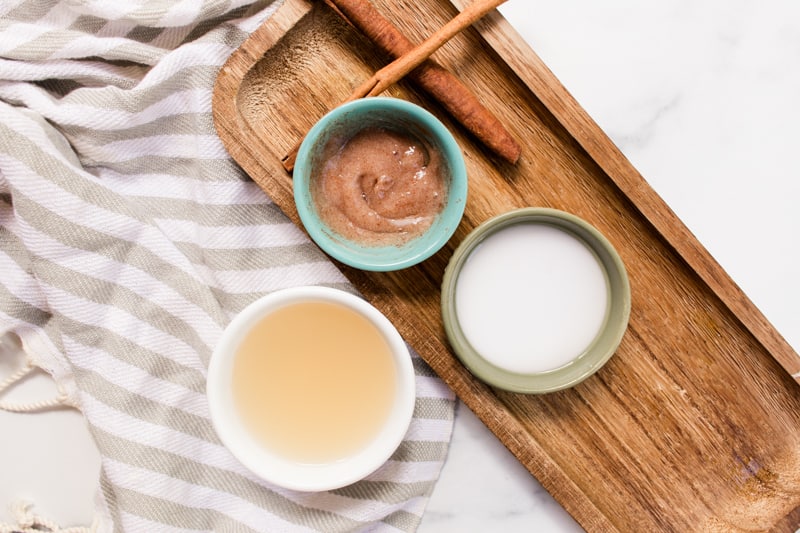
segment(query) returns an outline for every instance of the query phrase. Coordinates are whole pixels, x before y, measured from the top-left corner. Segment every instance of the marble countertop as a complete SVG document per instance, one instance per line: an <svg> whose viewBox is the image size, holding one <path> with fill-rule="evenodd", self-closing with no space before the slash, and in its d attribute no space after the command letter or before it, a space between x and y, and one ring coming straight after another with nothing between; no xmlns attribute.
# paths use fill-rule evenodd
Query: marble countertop
<svg viewBox="0 0 800 533"><path fill-rule="evenodd" d="M800 4L791 0L778 0L762 3L715 0L662 2L566 0L559 2L511 0L499 8L540 57L785 338L800 353L800 163L797 146L800 142ZM460 404L449 457L418 532L423 533L490 531L502 525L503 533L583 531L464 406Z"/></svg>
<svg viewBox="0 0 800 533"><path fill-rule="evenodd" d="M500 9L568 89L795 349L800 351L800 213L800 159L796 154L800 111L800 5L794 0L773 0L769 2L732 2L721 0L659 2L567 0L556 2L510 0ZM505 533L583 531L466 407L459 403L449 457L420 526L419 533L480 532L502 528ZM10 520L4 502L35 494L37 507L62 524L90 522L98 462L80 413L69 410L29 417L0 412L0 523ZM48 394L49 381L41 375L30 381L28 395ZM23 448L36 461L9 461ZM0 375L6 375L7 364L0 360ZM69 498L63 498L63 486L69 486Z"/></svg>

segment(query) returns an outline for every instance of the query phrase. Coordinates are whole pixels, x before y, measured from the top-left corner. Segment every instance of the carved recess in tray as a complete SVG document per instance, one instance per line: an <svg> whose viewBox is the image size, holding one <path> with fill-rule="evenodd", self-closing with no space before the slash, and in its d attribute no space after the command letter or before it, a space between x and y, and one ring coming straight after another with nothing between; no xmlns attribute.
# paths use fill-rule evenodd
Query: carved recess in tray
<svg viewBox="0 0 800 533"><path fill-rule="evenodd" d="M422 265L394 273L369 273L342 268L363 295L386 313L434 370L587 530L655 531L766 530L792 531L800 521L800 388L785 370L797 371L791 350L529 49L497 13L476 28L458 36L435 55L477 93L525 145L519 163L512 167L491 157L433 102L405 82L391 89L391 95L418 102L437 114L452 130L464 149L471 184L465 219L447 247ZM628 269L632 290L631 324L615 357L595 376L571 390L538 397L494 391L473 379L450 354L439 318L439 286L447 259L469 230L492 215L526 205L555 207L574 213L597 227L615 245ZM287 0L280 10L236 51L220 73L214 95L214 117L220 136L233 157L294 221L298 221L291 194L291 181L279 160L315 121L388 60L319 2ZM436 0L409 2L375 0L374 4L417 43L457 13L452 3Z"/></svg>

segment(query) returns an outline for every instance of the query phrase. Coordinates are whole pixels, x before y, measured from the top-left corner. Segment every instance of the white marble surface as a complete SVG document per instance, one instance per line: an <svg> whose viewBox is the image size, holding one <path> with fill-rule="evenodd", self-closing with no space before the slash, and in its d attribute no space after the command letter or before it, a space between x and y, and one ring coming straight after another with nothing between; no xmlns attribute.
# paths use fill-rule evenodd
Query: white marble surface
<svg viewBox="0 0 800 533"><path fill-rule="evenodd" d="M546 2L539 0L510 0L501 9L566 86L796 350L800 350L800 208L800 162L798 156L800 108L800 4L795 0L673 0L669 2L623 0ZM420 533L477 532L580 532L580 528L464 406L459 406L449 458L419 529ZM90 521L98 462L80 415L66 410L33 418L0 412L0 523L9 519L6 503L21 496L37 500L37 509L63 524L81 524ZM39 376L19 399L32 398L49 393L47 379ZM7 376L8 365L0 360L0 376Z"/></svg>
<svg viewBox="0 0 800 533"><path fill-rule="evenodd" d="M538 0L511 0L499 8L554 73L790 343L800 352L800 132L800 4L794 0L736 1L568 0L549 2ZM580 531L579 527L501 446L497 444L465 407L460 406L449 458L424 517L419 533L502 531L506 533Z"/></svg>

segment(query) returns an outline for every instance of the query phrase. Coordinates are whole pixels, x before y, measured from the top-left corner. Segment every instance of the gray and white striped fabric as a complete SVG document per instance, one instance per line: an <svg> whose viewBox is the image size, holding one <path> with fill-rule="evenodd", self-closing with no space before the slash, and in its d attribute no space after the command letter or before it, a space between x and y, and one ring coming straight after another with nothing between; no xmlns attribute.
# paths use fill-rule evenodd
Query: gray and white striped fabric
<svg viewBox="0 0 800 533"><path fill-rule="evenodd" d="M231 160L215 134L210 111L211 91L218 68L233 50L278 7L275 2L204 0L1 0L0 5L0 332L15 331L36 363L49 371L84 413L102 457L98 510L103 531L414 531L447 454L455 397L417 356L418 402L410 431L394 457L366 480L330 493L297 493L273 487L253 477L222 447L211 426L204 391L208 358L225 325L245 304L266 293L289 286L320 284L352 290L344 277Z"/></svg>

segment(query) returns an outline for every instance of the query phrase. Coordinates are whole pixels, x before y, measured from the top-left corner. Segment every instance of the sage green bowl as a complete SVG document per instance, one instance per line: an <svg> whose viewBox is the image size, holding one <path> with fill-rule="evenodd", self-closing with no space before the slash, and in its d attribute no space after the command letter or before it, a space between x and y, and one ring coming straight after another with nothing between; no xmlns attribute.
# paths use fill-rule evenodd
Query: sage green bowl
<svg viewBox="0 0 800 533"><path fill-rule="evenodd" d="M571 387L583 381L598 371L611 357L617 349L627 328L630 313L631 299L629 280L622 260L610 242L595 228L577 216L556 209L531 207L514 210L497 216L486 221L473 230L456 249L445 271L442 287L441 308L446 335L457 356L473 375L492 386L513 392L537 394L551 392ZM598 263L605 277L606 289L606 309L602 324L588 347L564 365L546 371L526 373L513 372L495 365L475 349L462 329L456 306L456 289L462 269L474 250L490 236L504 229L517 224L544 224L561 230L585 244ZM540 302L531 301L530 306L540 305Z"/></svg>

